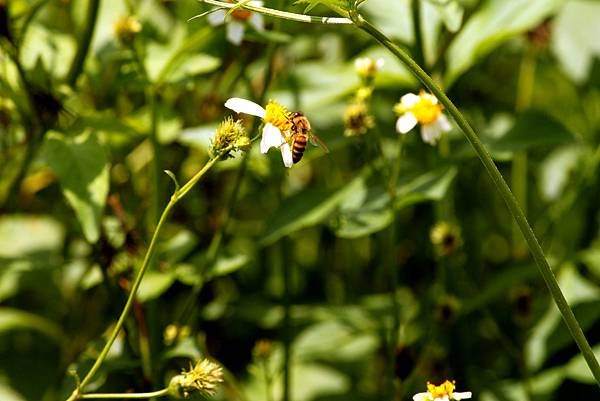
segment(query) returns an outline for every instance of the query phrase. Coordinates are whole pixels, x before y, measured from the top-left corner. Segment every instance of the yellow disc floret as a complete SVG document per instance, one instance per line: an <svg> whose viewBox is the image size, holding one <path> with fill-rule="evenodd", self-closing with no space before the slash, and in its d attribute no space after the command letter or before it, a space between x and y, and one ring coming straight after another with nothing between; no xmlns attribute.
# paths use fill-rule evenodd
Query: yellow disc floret
<svg viewBox="0 0 600 401"><path fill-rule="evenodd" d="M265 108L266 112L264 119L264 123L269 123L276 127L283 133L289 132L292 126L291 117L291 113L287 111L285 107L275 101L270 100Z"/></svg>
<svg viewBox="0 0 600 401"><path fill-rule="evenodd" d="M443 106L439 104L436 97L422 91L419 95L419 101L414 104L410 110L420 124L429 124L437 120L437 119L442 112Z"/></svg>
<svg viewBox="0 0 600 401"><path fill-rule="evenodd" d="M453 393L455 388L455 381L451 382L447 380L445 382L437 386L427 381L427 389L428 391L434 399L438 398L442 398L445 396L451 397Z"/></svg>

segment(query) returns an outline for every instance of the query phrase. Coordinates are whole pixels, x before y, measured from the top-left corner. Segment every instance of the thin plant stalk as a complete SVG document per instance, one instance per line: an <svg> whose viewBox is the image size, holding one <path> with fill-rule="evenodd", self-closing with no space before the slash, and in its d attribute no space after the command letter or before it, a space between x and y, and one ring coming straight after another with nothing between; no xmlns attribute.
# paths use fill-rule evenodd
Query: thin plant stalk
<svg viewBox="0 0 600 401"><path fill-rule="evenodd" d="M93 35L96 24L100 1L101 0L89 0L85 23L84 30L79 37L80 38L74 58L66 77L66 83L70 86L74 86L79 75L83 68L85 60L87 56Z"/></svg>
<svg viewBox="0 0 600 401"><path fill-rule="evenodd" d="M156 397L160 397L168 395L168 387L157 391L144 393L97 393L83 394L78 398L83 399L147 399Z"/></svg>
<svg viewBox="0 0 600 401"><path fill-rule="evenodd" d="M224 151L207 162L204 167L183 186L175 191L164 209L156 226L142 264L136 276L125 305L104 347L91 368L81 382L66 401L73 401L82 398L83 394L81 392L97 372L106 357L134 303L135 296L139 288L142 279L154 255L159 236L170 212L177 202L185 196L213 165L219 160L221 155L231 150L231 147L224 150Z"/></svg>
<svg viewBox="0 0 600 401"><path fill-rule="evenodd" d="M432 78L403 50L392 42L388 37L367 21L353 7L350 11L350 16L358 28L366 32L393 53L397 59L407 66L413 73L439 100L454 119L469 141L491 178L496 188L504 200L512 216L518 225L526 241L532 255L549 290L572 336L590 369L598 385L600 386L600 366L581 328L561 290L554 274L534 233L518 203L487 150L482 143L473 129L459 110L436 84Z"/></svg>
<svg viewBox="0 0 600 401"><path fill-rule="evenodd" d="M520 113L530 107L533 89L535 82L535 72L536 64L535 55L532 50L528 48L525 52L520 66L517 87L517 92L515 104L515 110ZM512 163L511 184L515 198L519 201L525 215L527 217L527 186L528 164L528 153L524 150L514 154ZM513 239L513 252L515 256L519 257L527 252L527 246L521 233L518 226L514 222L512 235Z"/></svg>

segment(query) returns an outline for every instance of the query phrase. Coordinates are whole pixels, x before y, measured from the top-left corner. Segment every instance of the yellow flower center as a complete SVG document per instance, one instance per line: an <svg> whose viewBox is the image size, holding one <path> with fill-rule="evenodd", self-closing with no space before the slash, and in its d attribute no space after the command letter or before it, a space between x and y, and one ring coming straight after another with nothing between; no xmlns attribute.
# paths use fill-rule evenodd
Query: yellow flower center
<svg viewBox="0 0 600 401"><path fill-rule="evenodd" d="M291 118L291 113L287 111L285 107L275 101L270 100L265 109L266 111L264 121L265 123L269 123L273 125L279 129L283 133L284 133L290 130L292 125Z"/></svg>
<svg viewBox="0 0 600 401"><path fill-rule="evenodd" d="M421 93L420 96L420 100L411 107L409 111L413 113L419 123L423 125L429 124L435 121L439 116L442 112L443 106L440 104L435 102L434 97Z"/></svg>
<svg viewBox="0 0 600 401"><path fill-rule="evenodd" d="M455 382L453 381L451 382L447 380L445 382L437 386L427 381L427 389L433 398L442 398L445 396L451 396L455 388Z"/></svg>

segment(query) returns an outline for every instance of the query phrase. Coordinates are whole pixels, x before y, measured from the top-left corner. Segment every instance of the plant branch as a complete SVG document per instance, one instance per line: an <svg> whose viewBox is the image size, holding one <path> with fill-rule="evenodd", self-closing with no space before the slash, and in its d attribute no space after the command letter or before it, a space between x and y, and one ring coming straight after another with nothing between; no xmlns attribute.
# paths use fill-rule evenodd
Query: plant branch
<svg viewBox="0 0 600 401"><path fill-rule="evenodd" d="M144 393L98 393L84 394L79 397L82 399L143 399L164 396L168 394L168 388L156 391Z"/></svg>
<svg viewBox="0 0 600 401"><path fill-rule="evenodd" d="M155 229L149 246L147 250L142 264L136 276L125 305L118 320L111 333L103 349L91 368L78 386L66 401L73 401L83 397L82 391L96 373L106 357L132 307L136 293L139 288L142 279L151 261L155 251L158 238L170 212L174 205L186 195L202 177L220 158L224 154L231 150L231 146L213 158L181 188L175 191L162 213Z"/></svg>
<svg viewBox="0 0 600 401"><path fill-rule="evenodd" d="M574 340L579 348L597 383L600 387L600 366L578 322L569 306L547 261L543 251L535 235L517 201L495 164L489 153L463 115L433 80L408 54L395 44L381 32L362 17L356 9L352 9L349 16L357 26L379 42L389 50L404 64L410 69L413 73L439 100L443 104L467 138L490 176L496 188L504 200L512 216L518 225L526 241L532 255L549 290Z"/></svg>
<svg viewBox="0 0 600 401"><path fill-rule="evenodd" d="M351 25L352 23L351 19L340 17L326 17L312 16L282 11L274 9L247 4L243 4L229 3L217 0L197 0L209 4L228 9L236 7L242 8L261 13L262 14L278 18L286 19L292 21L308 23L321 24L344 25Z"/></svg>

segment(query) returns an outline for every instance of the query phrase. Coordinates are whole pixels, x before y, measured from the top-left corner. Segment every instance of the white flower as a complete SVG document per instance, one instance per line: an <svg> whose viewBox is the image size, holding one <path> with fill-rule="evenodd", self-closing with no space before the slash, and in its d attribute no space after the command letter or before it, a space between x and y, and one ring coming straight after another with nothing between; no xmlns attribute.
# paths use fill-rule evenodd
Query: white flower
<svg viewBox="0 0 600 401"><path fill-rule="evenodd" d="M247 23L254 27L258 31L264 30L264 21L262 15L243 8L238 8L230 14L230 19L227 23L226 28L226 37L231 43L239 46L242 42L244 35ZM207 18L210 25L215 26L224 24L227 16L227 11L223 9L218 9L209 14ZM263 1L250 1L248 5L263 7Z"/></svg>
<svg viewBox="0 0 600 401"><path fill-rule="evenodd" d="M359 58L355 59L355 68L357 72L361 77L366 78L373 78L376 74L384 65L384 60L380 58L375 60L369 57L365 57L363 58Z"/></svg>
<svg viewBox="0 0 600 401"><path fill-rule="evenodd" d="M473 396L471 392L454 392L455 386L455 382L446 380L445 382L437 386L432 384L428 382L427 387L428 391L426 392L418 393L413 396L413 401L441 401L458 400L469 399Z"/></svg>
<svg viewBox="0 0 600 401"><path fill-rule="evenodd" d="M421 126L421 135L424 142L435 145L444 132L450 131L451 127L449 120L442 112L443 108L436 97L423 91L418 95L410 93L403 96L400 101L394 108L399 117L396 123L396 130L402 134L406 134L419 123Z"/></svg>
<svg viewBox="0 0 600 401"><path fill-rule="evenodd" d="M259 117L263 120L264 124L260 146L261 153L266 154L271 147L279 148L281 152L283 161L286 167L292 167L293 163L292 153L289 141L292 138L290 113L281 105L275 101L269 101L265 108L249 100L238 98L231 98L226 101L224 106L238 113L248 114Z"/></svg>

